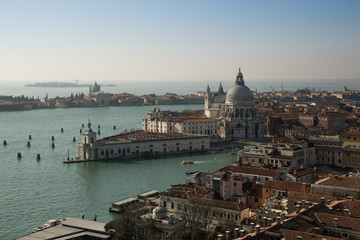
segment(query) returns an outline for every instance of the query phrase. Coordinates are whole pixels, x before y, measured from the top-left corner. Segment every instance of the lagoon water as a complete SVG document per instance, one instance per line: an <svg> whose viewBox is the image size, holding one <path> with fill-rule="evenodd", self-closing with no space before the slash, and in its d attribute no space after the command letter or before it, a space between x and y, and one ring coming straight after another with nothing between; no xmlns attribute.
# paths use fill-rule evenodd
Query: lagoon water
<svg viewBox="0 0 360 240"><path fill-rule="evenodd" d="M13 239L31 233L32 228L40 225L51 219L59 219L67 217L81 217L84 213L86 218L93 218L96 214L98 221L107 222L113 219L113 215L108 212L111 203L129 197L135 197L139 193L154 189L163 190L170 188L172 184L184 183L186 179L185 172L199 170L205 171L212 170L231 164L235 160L235 156L224 154L213 154L186 156L146 160L134 160L111 162L94 162L67 164L63 164L62 160L67 158L69 149L70 158L76 156L76 144L72 140L74 136L79 141L81 125L91 119L93 129L97 131L99 123L101 132L100 138L118 133L126 129L141 128L141 120L154 106L139 106L137 107L117 107L56 109L10 112L0 112L0 165L0 239ZM178 105L176 106L158 106L162 110L203 109L203 105ZM196 163L192 165L181 165L182 161L191 159ZM55 137L55 149L51 148L51 136ZM22 153L22 159L17 159L17 152ZM41 160L35 160L38 152L41 156ZM3 140L7 140L8 146L3 146ZM32 146L27 147L28 140ZM115 124L116 130L112 129ZM65 129L62 134L61 128Z"/></svg>

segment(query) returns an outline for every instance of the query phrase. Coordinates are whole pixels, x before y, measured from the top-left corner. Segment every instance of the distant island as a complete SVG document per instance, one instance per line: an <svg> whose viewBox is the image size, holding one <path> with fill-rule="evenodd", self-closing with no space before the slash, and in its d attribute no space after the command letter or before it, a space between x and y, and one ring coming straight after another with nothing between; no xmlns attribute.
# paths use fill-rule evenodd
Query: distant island
<svg viewBox="0 0 360 240"><path fill-rule="evenodd" d="M55 88L76 87L88 87L92 85L93 84L81 84L65 82L43 82L41 83L27 84L24 86L29 87L48 87ZM113 87L117 85L109 84L111 85L103 85L101 86L108 87Z"/></svg>

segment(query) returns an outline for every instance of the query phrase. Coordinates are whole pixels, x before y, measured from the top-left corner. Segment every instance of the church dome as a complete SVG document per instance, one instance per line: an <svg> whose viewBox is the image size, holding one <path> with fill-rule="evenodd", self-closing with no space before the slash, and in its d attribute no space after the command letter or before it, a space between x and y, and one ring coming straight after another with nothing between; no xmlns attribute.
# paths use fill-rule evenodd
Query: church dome
<svg viewBox="0 0 360 240"><path fill-rule="evenodd" d="M161 206L157 206L157 207L153 209L153 219L162 219L167 217L167 210L166 208Z"/></svg>
<svg viewBox="0 0 360 240"><path fill-rule="evenodd" d="M250 89L246 86L244 80L242 72L241 74L241 70L239 67L239 72L236 77L235 84L227 93L226 95L226 99L227 103L228 101L232 102L235 101L253 101L253 95Z"/></svg>
<svg viewBox="0 0 360 240"><path fill-rule="evenodd" d="M227 92L226 97L226 101L253 101L253 95L251 91L247 86L243 85L235 85Z"/></svg>

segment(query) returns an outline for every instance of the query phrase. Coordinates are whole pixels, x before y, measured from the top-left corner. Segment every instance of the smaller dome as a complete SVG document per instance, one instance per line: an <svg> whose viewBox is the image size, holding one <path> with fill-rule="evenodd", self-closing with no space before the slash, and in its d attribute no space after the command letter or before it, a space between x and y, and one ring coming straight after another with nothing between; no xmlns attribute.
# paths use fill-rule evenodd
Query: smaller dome
<svg viewBox="0 0 360 240"><path fill-rule="evenodd" d="M235 85L227 92L226 97L226 101L253 101L253 95L251 91L247 86L243 85Z"/></svg>
<svg viewBox="0 0 360 240"><path fill-rule="evenodd" d="M157 206L157 207L153 209L153 214L152 218L155 219L162 219L167 217L167 210L166 208L161 206Z"/></svg>

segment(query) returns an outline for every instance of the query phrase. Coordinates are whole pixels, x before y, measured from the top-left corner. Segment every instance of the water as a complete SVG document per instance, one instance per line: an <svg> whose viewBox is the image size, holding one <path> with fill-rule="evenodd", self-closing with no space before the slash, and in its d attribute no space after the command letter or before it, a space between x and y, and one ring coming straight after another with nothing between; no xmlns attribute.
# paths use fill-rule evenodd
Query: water
<svg viewBox="0 0 360 240"><path fill-rule="evenodd" d="M101 91L112 93L121 93L126 92L138 95L153 93L160 95L167 93L174 93L182 95L191 93L195 94L199 91L204 91L208 83L212 91L216 91L219 86L219 82L222 82L225 92L234 85L234 80L230 79L225 81L187 81L165 82L148 82L144 81L128 82L115 82L116 86L114 87L101 87ZM282 89L292 91L307 87L311 89L330 91L341 91L345 85L348 89L359 90L360 88L360 79L341 79L319 80L249 80L245 79L246 85L252 90L256 90L259 92L271 91L273 89L278 90ZM0 95L10 95L17 96L22 95L30 97L41 98L45 97L47 93L49 97L53 98L57 96L62 97L70 96L71 94L82 93L86 94L90 91L88 87L69 88L49 88L25 87L25 83L2 83L2 86L0 90ZM106 84L106 82L97 81L101 84Z"/></svg>
<svg viewBox="0 0 360 240"><path fill-rule="evenodd" d="M186 177L185 172L200 170L204 171L213 170L231 164L235 160L235 156L224 154L198 155L166 158L150 160L137 160L118 162L94 162L70 164L63 164L62 160L67 158L68 150L71 157L76 156L76 144L72 140L74 136L80 141L80 130L82 123L86 124L90 117L95 130L100 123L101 137L115 134L126 129L137 128L141 127L141 120L152 107L147 105L137 107L116 107L38 110L13 112L0 112L0 157L0 239L13 239L30 233L33 228L42 224L50 219L58 219L66 217L81 217L84 213L86 218L93 218L96 214L99 221L106 222L112 220L113 216L107 211L113 202L129 197L135 197L139 193L154 189L163 190L170 188L171 184L185 183ZM175 106L159 106L163 110L203 109L203 105L177 105ZM192 165L181 165L182 161L191 159L196 162ZM51 136L55 137L55 149L51 148ZM17 152L22 152L22 159L17 159ZM37 162L36 157L39 152L41 156L41 160ZM7 146L2 145L4 139L8 142ZM29 140L32 147L26 147ZM60 132L63 127L65 132ZM32 140L28 139L31 134ZM113 130L115 124L117 129Z"/></svg>

